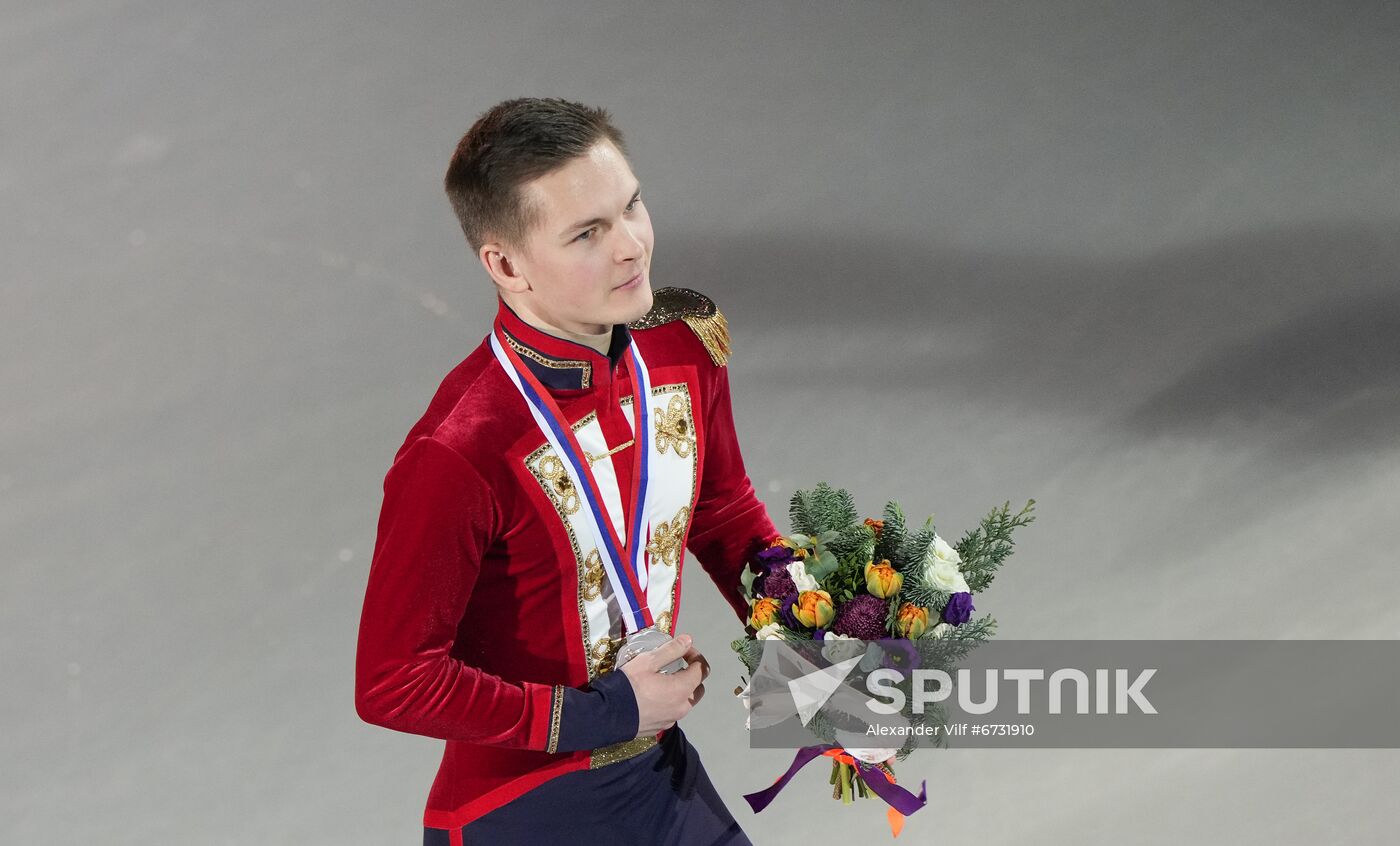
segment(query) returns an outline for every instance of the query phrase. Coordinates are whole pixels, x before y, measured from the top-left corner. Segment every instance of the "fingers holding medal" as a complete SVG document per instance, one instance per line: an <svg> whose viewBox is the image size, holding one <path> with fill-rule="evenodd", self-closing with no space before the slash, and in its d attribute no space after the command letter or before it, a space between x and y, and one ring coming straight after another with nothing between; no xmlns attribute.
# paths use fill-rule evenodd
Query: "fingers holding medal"
<svg viewBox="0 0 1400 846"><path fill-rule="evenodd" d="M631 682L637 703L639 719L639 735L652 734L669 728L686 715L704 695L703 682L709 671L708 660L694 647L691 636L682 634L651 650L637 655L620 668ZM685 668L668 674L660 671L669 665L684 662Z"/></svg>

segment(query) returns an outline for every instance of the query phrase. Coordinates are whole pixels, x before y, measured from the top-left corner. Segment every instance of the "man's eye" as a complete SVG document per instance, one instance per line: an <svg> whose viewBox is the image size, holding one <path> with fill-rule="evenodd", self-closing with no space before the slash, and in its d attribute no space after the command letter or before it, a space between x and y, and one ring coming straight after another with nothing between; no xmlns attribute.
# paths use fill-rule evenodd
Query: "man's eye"
<svg viewBox="0 0 1400 846"><path fill-rule="evenodd" d="M633 211L636 204L642 199L638 196L631 201L626 207L626 211Z"/></svg>
<svg viewBox="0 0 1400 846"><path fill-rule="evenodd" d="M595 227L591 227L578 235L575 239L580 241L585 240L589 240L584 236L587 236L597 228Z"/></svg>

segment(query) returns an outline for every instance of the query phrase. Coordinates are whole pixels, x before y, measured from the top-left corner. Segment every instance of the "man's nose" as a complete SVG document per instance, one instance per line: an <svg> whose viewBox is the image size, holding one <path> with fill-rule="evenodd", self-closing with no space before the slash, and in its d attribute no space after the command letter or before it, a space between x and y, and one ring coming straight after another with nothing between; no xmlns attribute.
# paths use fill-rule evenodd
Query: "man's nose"
<svg viewBox="0 0 1400 846"><path fill-rule="evenodd" d="M618 239L617 256L618 261L638 260L645 255L645 244L631 226L624 222L617 230L620 234Z"/></svg>

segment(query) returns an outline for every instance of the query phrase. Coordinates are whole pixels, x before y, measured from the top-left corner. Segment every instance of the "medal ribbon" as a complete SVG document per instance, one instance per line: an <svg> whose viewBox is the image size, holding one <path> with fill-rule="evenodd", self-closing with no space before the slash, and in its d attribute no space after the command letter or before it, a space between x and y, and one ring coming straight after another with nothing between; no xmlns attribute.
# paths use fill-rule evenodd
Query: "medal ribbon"
<svg viewBox="0 0 1400 846"><path fill-rule="evenodd" d="M648 522L649 417L650 377L634 340L628 350L634 409L634 466L630 496L633 505L631 525L624 546L609 515L586 455L554 399L505 340L503 328L497 323L490 338L492 349L502 367L520 393L540 429L563 463L571 481L588 507L584 516L595 537L606 575L622 608L627 634L654 624L646 599L647 568L643 528Z"/></svg>

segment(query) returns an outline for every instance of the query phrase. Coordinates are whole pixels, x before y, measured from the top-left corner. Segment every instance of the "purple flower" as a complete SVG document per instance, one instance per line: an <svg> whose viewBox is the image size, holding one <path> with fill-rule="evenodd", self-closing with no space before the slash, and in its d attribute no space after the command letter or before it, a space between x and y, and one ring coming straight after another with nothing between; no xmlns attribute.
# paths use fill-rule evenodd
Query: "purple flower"
<svg viewBox="0 0 1400 846"><path fill-rule="evenodd" d="M782 545L766 547L757 553L757 561L772 573L783 565L795 559L794 550Z"/></svg>
<svg viewBox="0 0 1400 846"><path fill-rule="evenodd" d="M800 595L795 591L790 594L783 596L779 602L779 618L784 626L795 631L805 628L792 612Z"/></svg>
<svg viewBox="0 0 1400 846"><path fill-rule="evenodd" d="M881 640L880 645L884 653L882 661L882 667L907 670L920 666L920 654L911 641L904 639Z"/></svg>
<svg viewBox="0 0 1400 846"><path fill-rule="evenodd" d="M784 597L791 593L795 593L797 589L791 576L786 570L774 570L764 577L762 583L762 592L765 597Z"/></svg>
<svg viewBox="0 0 1400 846"><path fill-rule="evenodd" d="M889 637L884 623L888 612L887 601L868 594L859 594L838 607L830 631L864 640L876 640Z"/></svg>
<svg viewBox="0 0 1400 846"><path fill-rule="evenodd" d="M955 626L963 624L969 620L972 612L975 608L972 602L972 595L968 592L960 592L952 594L942 613L942 619L946 622Z"/></svg>

